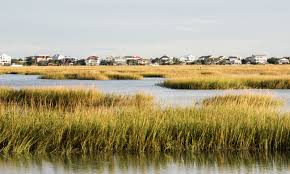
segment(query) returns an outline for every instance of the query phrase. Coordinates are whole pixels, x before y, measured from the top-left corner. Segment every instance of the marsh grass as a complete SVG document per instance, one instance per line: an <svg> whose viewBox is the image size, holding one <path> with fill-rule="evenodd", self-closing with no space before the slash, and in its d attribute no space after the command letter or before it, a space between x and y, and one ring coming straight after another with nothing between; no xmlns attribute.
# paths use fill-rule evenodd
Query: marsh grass
<svg viewBox="0 0 290 174"><path fill-rule="evenodd" d="M142 95L130 96L113 96L107 97L103 94L85 90L81 91L41 89L25 89L21 90L1 89L0 94L0 152L12 154L33 153L71 154L75 153L86 154L94 154L100 152L131 152L135 153L148 152L190 152L224 150L287 151L290 146L290 117L289 113L280 114L272 109L279 102L270 97L256 96L233 96L217 97L212 100L208 99L204 101L205 105L200 107L175 108L171 107L162 108L157 106L153 107L153 103ZM75 107L74 112L67 112L66 108ZM235 107L229 107L227 103L235 103Z"/></svg>
<svg viewBox="0 0 290 174"><path fill-rule="evenodd" d="M143 79L143 77L139 75L135 74L123 73L109 73L105 75L111 80L139 80Z"/></svg>
<svg viewBox="0 0 290 174"><path fill-rule="evenodd" d="M229 94L231 95L227 95L217 96L205 99L202 102L202 106L207 107L211 106L212 107L217 107L224 106L233 107L237 106L239 107L244 106L248 108L250 107L253 108L257 108L261 107L266 108L275 108L283 105L283 101L278 100L273 97L274 96L266 95L257 95L247 94L237 95Z"/></svg>
<svg viewBox="0 0 290 174"><path fill-rule="evenodd" d="M0 88L0 103L5 104L15 104L19 105L32 107L37 108L47 108L70 109L90 107L97 107L104 106L108 107L119 106L136 106L141 107L142 104L147 104L152 102L152 97L142 94L138 94L130 96L126 96L113 94L104 94L99 92L92 89L88 89L86 90L82 89L50 88L19 89L19 90L16 89Z"/></svg>
<svg viewBox="0 0 290 174"><path fill-rule="evenodd" d="M90 67L86 66L52 66L40 67L36 66L26 67L1 67L0 74L14 73L15 74L26 74L45 75L53 79L53 76L59 76L60 80L65 78L59 74L78 74L72 77L79 79L84 79L80 76L86 76L82 74L87 74L86 77L90 76L90 79L101 79L93 77L97 74L105 75L106 74L126 74L135 75L139 77L136 79L142 79L142 77L161 77L182 79L183 78L193 78L202 76L205 79L211 76L215 76L216 78L225 77L230 75L234 75L242 77L247 76L253 76L254 79L257 76L263 76L261 77L270 76L276 77L287 76L289 79L290 71L290 65L280 66L282 65L267 65L263 66L255 65L226 66L216 65L184 65L182 66L156 66L158 67L150 66L94 66ZM114 78L117 79L125 79L123 78Z"/></svg>
<svg viewBox="0 0 290 174"><path fill-rule="evenodd" d="M105 75L101 73L69 73L48 73L50 74L46 74L39 77L41 79L49 79L64 80L68 79L85 80L108 80L108 77Z"/></svg>
<svg viewBox="0 0 290 174"><path fill-rule="evenodd" d="M169 79L160 84L159 85L164 87L176 89L231 89L249 89L253 88L258 89L290 89L290 78L287 77L285 78L274 77L270 78L271 77L263 78L259 77L255 76L257 77L245 78L236 78L238 77L232 78L231 77L225 78L211 77L207 78L181 79Z"/></svg>
<svg viewBox="0 0 290 174"><path fill-rule="evenodd" d="M85 80L139 80L143 78L143 77L136 74L122 73L48 73L39 77L42 79L51 79L64 80L68 79Z"/></svg>

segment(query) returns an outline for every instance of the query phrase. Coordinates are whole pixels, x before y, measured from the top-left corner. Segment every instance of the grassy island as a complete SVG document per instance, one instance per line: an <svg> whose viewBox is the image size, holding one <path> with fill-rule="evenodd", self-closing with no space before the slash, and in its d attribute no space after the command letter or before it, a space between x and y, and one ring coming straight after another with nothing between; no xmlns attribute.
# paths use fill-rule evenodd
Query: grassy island
<svg viewBox="0 0 290 174"><path fill-rule="evenodd" d="M161 86L174 89L204 89L208 90L215 89L290 89L290 77L266 77L262 77L257 76L253 77L244 78L238 77L213 77L203 78L203 77L191 79L169 79L160 84Z"/></svg>

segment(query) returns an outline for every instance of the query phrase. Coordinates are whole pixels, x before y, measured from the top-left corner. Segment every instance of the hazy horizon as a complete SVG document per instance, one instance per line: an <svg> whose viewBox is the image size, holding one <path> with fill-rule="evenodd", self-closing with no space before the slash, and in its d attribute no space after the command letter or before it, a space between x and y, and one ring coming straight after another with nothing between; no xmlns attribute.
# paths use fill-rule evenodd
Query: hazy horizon
<svg viewBox="0 0 290 174"><path fill-rule="evenodd" d="M146 57L157 57L166 54L174 56L181 56L187 54L198 56L211 54L216 55L238 55L245 57L254 54L266 54L270 56L290 56L290 25L288 21L290 17L290 1L284 0L245 0L241 1L233 0L194 0L190 1L186 0L175 1L171 0L161 0L157 1L151 0L125 0L121 1L113 0L52 0L48 1L38 0L31 0L21 1L11 0L1 2L2 7L0 13L1 26L0 31L0 53L5 53L14 57L20 57L38 54L61 54L69 56L84 57L91 55L107 56L112 55L138 55Z"/></svg>

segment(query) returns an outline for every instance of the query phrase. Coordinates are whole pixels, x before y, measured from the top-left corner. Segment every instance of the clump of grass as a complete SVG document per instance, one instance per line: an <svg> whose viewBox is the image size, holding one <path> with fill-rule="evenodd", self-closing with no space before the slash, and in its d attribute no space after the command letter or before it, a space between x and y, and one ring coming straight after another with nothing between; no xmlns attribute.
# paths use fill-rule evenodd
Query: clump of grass
<svg viewBox="0 0 290 174"><path fill-rule="evenodd" d="M129 107L109 107L104 104L107 100L100 100L105 107L78 107L73 113L65 110L29 107L18 104L23 102L28 103L33 100L38 102L57 101L53 102L55 106L66 107L70 101L80 106L84 102L94 103L94 96L86 91L82 91L78 93L65 92L57 93L58 98L54 92L45 92L45 95L40 95L41 91L23 91L19 93L12 91L2 90L1 96L5 96L0 102L0 151L6 153L54 153L69 154L73 153L92 154L99 152L182 152L210 151L219 150L251 150L266 151L270 150L285 151L289 150L290 144L290 117L289 113L281 115L271 109L276 103L273 98L257 96L228 96L218 99L208 99L202 102L209 106L224 101L216 107L202 106L198 108L191 107L187 108L166 108L152 107L152 103L140 107L136 105ZM143 104L143 96L134 96ZM227 107L227 103L235 103L236 107ZM258 110L254 107L246 107L254 104L260 106Z"/></svg>
<svg viewBox="0 0 290 174"><path fill-rule="evenodd" d="M68 79L85 80L107 80L108 78L104 75L100 73L93 73L95 74L89 73L57 73L51 73L49 74L45 74L39 77L39 78L44 79L52 79L63 80Z"/></svg>
<svg viewBox="0 0 290 174"><path fill-rule="evenodd" d="M108 107L115 106L136 106L140 107L149 103L152 102L152 97L142 94L138 94L131 96L126 96L111 94L105 94L98 92L94 90L74 89L57 88L55 89L50 88L20 89L19 90L15 89L0 88L0 103L9 104L15 104L19 105L32 107L37 108L47 108L70 109L74 109L78 107L95 107L104 106Z"/></svg>
<svg viewBox="0 0 290 174"><path fill-rule="evenodd" d="M228 109L227 112L218 108L184 109L177 109L169 108L162 110L157 109L153 110L144 108L144 110L129 108L130 109L119 108L78 111L70 114L56 111L48 111L24 110L20 113L18 109L13 110L5 108L1 110L0 120L0 124L2 132L0 136L0 150L5 153L64 153L69 154L73 153L92 154L99 152L119 152L123 151L128 152L178 152L185 151L189 152L221 150L257 150L261 151L274 150L288 150L289 146L290 121L289 116L280 117L277 113L265 111L258 111L242 108Z"/></svg>
<svg viewBox="0 0 290 174"><path fill-rule="evenodd" d="M290 78L286 78L288 79L247 79L243 81L246 87L250 88L265 89L290 89Z"/></svg>
<svg viewBox="0 0 290 174"><path fill-rule="evenodd" d="M290 79L288 78L283 78L279 79L275 78L274 79L252 78L221 78L223 79L215 78L197 78L195 79L172 79L166 80L161 84L160 85L168 88L179 89L247 89L251 88L260 89L290 89Z"/></svg>
<svg viewBox="0 0 290 174"><path fill-rule="evenodd" d="M48 73L39 77L39 78L44 79L54 79L63 80L67 79L84 80L139 80L143 78L143 77L136 74L120 73L105 73L107 74L101 73Z"/></svg>
<svg viewBox="0 0 290 174"><path fill-rule="evenodd" d="M245 94L241 95L237 95L229 94L231 95L227 95L217 96L205 99L202 102L202 106L215 106L213 107L226 106L233 107L234 105L238 106L255 107L253 108L264 107L268 108L280 106L284 103L282 101L275 99L271 96L263 95Z"/></svg>
<svg viewBox="0 0 290 174"><path fill-rule="evenodd" d="M139 75L135 74L131 74L119 73L110 73L106 74L107 77L112 80L141 80L143 77Z"/></svg>
<svg viewBox="0 0 290 174"><path fill-rule="evenodd" d="M242 89L246 88L241 82L241 81L236 80L232 80L214 79L210 79L202 78L200 79L172 79L166 80L162 83L160 85L164 87L175 89Z"/></svg>

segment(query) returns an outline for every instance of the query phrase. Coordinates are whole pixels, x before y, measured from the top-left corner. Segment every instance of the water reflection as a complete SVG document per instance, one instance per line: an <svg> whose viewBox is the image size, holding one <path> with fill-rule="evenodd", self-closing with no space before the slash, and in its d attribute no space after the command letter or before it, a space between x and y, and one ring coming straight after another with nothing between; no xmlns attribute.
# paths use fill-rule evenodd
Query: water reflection
<svg viewBox="0 0 290 174"><path fill-rule="evenodd" d="M2 155L0 159L0 165L1 173L56 173L116 173L120 174L127 173L289 173L290 165L290 153L272 153L230 152L226 153L221 152L217 153L208 153L186 154L162 154L158 153L152 154L101 154L92 156L34 156L6 156Z"/></svg>

